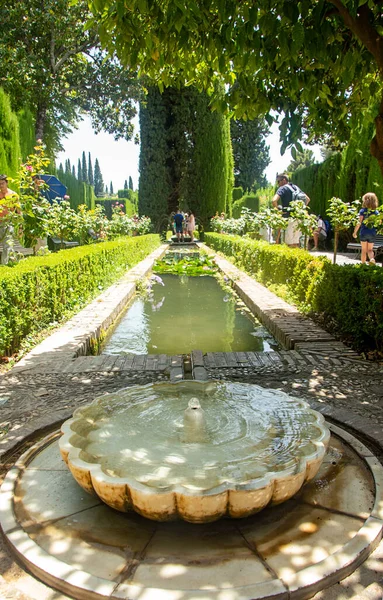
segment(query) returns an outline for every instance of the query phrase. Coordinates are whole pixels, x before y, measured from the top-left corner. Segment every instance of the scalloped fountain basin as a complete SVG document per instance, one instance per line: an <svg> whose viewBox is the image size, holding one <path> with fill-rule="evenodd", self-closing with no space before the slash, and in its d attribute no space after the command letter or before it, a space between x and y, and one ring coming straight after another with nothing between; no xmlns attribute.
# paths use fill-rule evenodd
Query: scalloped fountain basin
<svg viewBox="0 0 383 600"><path fill-rule="evenodd" d="M316 475L324 457L330 436L322 415L311 409L307 403L276 390L267 390L255 385L238 383L185 381L171 384L161 383L130 387L113 394L102 396L89 405L76 410L72 418L63 424L59 450L77 482L87 491L96 495L109 506L124 512L133 510L148 518L161 521L179 518L192 522L208 522L227 516L235 518L246 517L259 511L270 503L277 504L288 500Z"/></svg>

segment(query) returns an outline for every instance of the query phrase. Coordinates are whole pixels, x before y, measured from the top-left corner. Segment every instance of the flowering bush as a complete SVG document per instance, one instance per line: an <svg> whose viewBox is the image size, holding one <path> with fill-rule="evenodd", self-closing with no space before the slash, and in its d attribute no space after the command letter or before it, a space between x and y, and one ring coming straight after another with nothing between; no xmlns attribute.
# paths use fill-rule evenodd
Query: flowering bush
<svg viewBox="0 0 383 600"><path fill-rule="evenodd" d="M44 149L45 147L39 139L35 148L35 154L29 155L26 162L20 166L18 175L14 181L19 192L19 213L13 209L12 218L16 233L22 240L27 247L32 247L36 244L38 239L46 236L48 232L48 215L50 208L50 204L44 196L43 191L47 187L44 181L38 177L44 172L50 161L45 156Z"/></svg>

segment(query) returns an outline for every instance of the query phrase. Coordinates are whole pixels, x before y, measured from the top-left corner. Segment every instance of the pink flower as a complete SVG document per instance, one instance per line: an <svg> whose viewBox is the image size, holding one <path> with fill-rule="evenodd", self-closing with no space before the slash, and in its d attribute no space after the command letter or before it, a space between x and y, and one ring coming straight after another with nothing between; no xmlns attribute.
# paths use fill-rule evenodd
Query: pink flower
<svg viewBox="0 0 383 600"><path fill-rule="evenodd" d="M33 169L31 165L26 165L26 170L30 172L34 170Z"/></svg>
<svg viewBox="0 0 383 600"><path fill-rule="evenodd" d="M64 200L69 200L70 198L70 196L69 195L65 195L63 196Z"/></svg>
<svg viewBox="0 0 383 600"><path fill-rule="evenodd" d="M42 144L42 140L41 139L37 139L36 141L38 144Z"/></svg>

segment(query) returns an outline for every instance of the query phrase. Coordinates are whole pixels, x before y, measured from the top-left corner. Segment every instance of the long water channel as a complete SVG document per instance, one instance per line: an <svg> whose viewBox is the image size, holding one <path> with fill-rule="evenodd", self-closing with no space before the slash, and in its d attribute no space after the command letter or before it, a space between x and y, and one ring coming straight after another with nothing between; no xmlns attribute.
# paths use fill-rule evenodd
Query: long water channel
<svg viewBox="0 0 383 600"><path fill-rule="evenodd" d="M277 342L234 293L223 288L214 276L198 276L176 275L165 273L160 276L160 281L152 280L151 292L147 295L135 297L104 344L102 354L187 354L196 349L205 352L270 351L278 348Z"/></svg>

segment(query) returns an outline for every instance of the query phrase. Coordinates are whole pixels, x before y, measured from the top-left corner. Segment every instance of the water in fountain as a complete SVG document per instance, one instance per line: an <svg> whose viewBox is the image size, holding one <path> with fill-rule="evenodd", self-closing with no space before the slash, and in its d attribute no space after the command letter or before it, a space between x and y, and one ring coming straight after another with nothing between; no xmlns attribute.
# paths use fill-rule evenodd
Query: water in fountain
<svg viewBox="0 0 383 600"><path fill-rule="evenodd" d="M258 489L269 485L274 479L300 476L301 484L315 475L323 458L329 435L323 424L323 418L306 404L279 391L267 390L250 384L212 383L205 384L191 381L177 384L161 384L130 388L101 398L91 405L77 410L74 417L64 429L65 435L60 447L64 458L74 447L75 465L80 463L90 470L96 465L98 476L103 473L108 481L121 482L149 493L174 492L193 496L218 493L233 489ZM196 396L203 409L197 407Z"/></svg>

